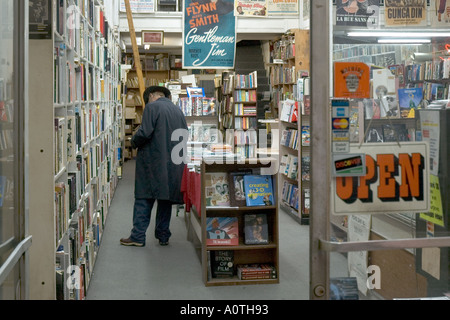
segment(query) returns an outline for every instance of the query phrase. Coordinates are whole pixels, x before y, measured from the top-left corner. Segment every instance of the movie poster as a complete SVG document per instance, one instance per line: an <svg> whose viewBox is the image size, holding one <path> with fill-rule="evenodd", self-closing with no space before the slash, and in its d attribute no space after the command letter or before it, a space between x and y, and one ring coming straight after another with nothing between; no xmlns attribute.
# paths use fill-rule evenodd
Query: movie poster
<svg viewBox="0 0 450 320"><path fill-rule="evenodd" d="M268 1L266 0L235 0L235 16L243 16L262 17L266 17L268 14L267 8L268 6Z"/></svg>
<svg viewBox="0 0 450 320"><path fill-rule="evenodd" d="M432 0L430 8L431 15L430 13L431 21L431 26L437 28L450 28L450 0Z"/></svg>
<svg viewBox="0 0 450 320"><path fill-rule="evenodd" d="M336 0L336 25L353 26L372 28L375 28L379 26L379 0Z"/></svg>
<svg viewBox="0 0 450 320"><path fill-rule="evenodd" d="M427 19L426 0L418 0L410 1L411 3L406 4L406 1L390 0L385 0L385 26L388 27L415 26L414 27L427 25Z"/></svg>
<svg viewBox="0 0 450 320"><path fill-rule="evenodd" d="M268 7L269 15L291 14L298 14L299 12L299 1L297 0L268 0ZM308 12L309 14L309 9Z"/></svg>
<svg viewBox="0 0 450 320"><path fill-rule="evenodd" d="M236 42L236 19L234 15L234 0L217 0L213 1L207 0L184 0L183 47L183 68L188 69L234 69Z"/></svg>

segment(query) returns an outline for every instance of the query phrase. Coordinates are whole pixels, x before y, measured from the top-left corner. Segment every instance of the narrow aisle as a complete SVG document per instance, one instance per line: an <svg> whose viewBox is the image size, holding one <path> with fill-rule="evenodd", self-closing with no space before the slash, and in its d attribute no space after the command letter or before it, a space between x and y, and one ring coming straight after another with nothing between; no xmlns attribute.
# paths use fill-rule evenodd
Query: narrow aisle
<svg viewBox="0 0 450 320"><path fill-rule="evenodd" d="M201 275L201 265L192 243L188 241L183 211L177 218L175 208L171 224L172 237L169 246L161 247L153 236L155 211L152 215L152 219L147 234L147 245L141 248L120 246L119 239L128 236L132 226L132 219L135 161L129 161L124 164L123 177L117 188L107 219L103 237L87 296L87 300L140 300L144 299L163 300L198 300L259 299L264 300L295 299L309 299L309 227L300 225L284 212L279 212L280 242L280 283L268 285L205 287Z"/></svg>

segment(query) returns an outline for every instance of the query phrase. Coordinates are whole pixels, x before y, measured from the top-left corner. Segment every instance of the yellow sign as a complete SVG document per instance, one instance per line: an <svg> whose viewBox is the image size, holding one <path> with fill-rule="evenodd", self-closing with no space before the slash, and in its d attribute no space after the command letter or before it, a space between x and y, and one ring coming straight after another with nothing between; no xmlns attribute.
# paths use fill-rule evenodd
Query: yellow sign
<svg viewBox="0 0 450 320"><path fill-rule="evenodd" d="M439 181L438 177L434 175L430 175L430 211L426 213L420 213L420 217L425 220L431 222L440 226L444 226L444 218L442 206L441 195L440 190Z"/></svg>

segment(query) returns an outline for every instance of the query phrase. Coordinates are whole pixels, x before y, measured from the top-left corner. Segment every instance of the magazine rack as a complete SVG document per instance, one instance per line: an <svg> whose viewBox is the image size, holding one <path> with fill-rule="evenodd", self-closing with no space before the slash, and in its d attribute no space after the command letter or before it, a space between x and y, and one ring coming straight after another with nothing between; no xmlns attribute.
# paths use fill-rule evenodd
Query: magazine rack
<svg viewBox="0 0 450 320"><path fill-rule="evenodd" d="M211 195L211 185L207 180L210 175L219 173L231 179L230 173L250 171L252 175L265 174L260 168L277 168L278 160L273 159L248 159L239 163L209 164L203 161L201 165L201 212L200 217L195 213L191 215L191 223L193 228L199 230L198 236L201 243L201 253L202 275L205 286L241 285L256 284L268 284L279 283L279 247L277 193L276 171L271 175L265 175L271 179L274 203L262 206L244 206L216 205L207 205L207 197ZM250 214L259 214L265 217L267 222L267 228L266 241L254 244L246 244L245 226ZM237 240L228 244L211 244L208 233L212 220L234 221L234 231L226 230L230 233L237 234ZM238 274L237 265L247 265L270 266L272 270L270 278L264 276L264 271L259 275L255 274L247 280L243 280ZM215 267L214 257L225 255L229 257L227 261L228 270L228 274L220 275Z"/></svg>

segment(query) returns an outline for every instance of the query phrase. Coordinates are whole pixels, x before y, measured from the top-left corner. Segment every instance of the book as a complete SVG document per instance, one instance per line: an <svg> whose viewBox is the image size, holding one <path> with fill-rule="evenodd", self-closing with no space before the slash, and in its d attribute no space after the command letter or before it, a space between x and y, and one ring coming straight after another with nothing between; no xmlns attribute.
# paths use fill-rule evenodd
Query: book
<svg viewBox="0 0 450 320"><path fill-rule="evenodd" d="M372 127L368 130L365 142L384 142L384 139L383 130L382 126L370 126Z"/></svg>
<svg viewBox="0 0 450 320"><path fill-rule="evenodd" d="M381 100L381 111L382 109L381 116L383 118L399 118L400 116L400 112L398 99L396 95L385 95Z"/></svg>
<svg viewBox="0 0 450 320"><path fill-rule="evenodd" d="M272 182L272 177L268 175L244 175L244 186L246 201L247 206L269 206L274 205L274 200Z"/></svg>
<svg viewBox="0 0 450 320"><path fill-rule="evenodd" d="M302 146L310 146L310 126L304 125L302 125L302 131L301 136L302 142Z"/></svg>
<svg viewBox="0 0 450 320"><path fill-rule="evenodd" d="M246 206L245 192L244 187L244 176L253 172L250 169L245 171L235 172L229 172L229 179L230 201L230 206Z"/></svg>
<svg viewBox="0 0 450 320"><path fill-rule="evenodd" d="M226 246L233 246L239 244L239 234L238 221L237 217L206 217L206 230L207 238L206 243L207 245Z"/></svg>
<svg viewBox="0 0 450 320"><path fill-rule="evenodd" d="M269 244L268 231L267 215L263 213L261 214L246 214L244 217L244 238L245 244Z"/></svg>
<svg viewBox="0 0 450 320"><path fill-rule="evenodd" d="M304 190L303 188L302 206L302 215L307 216L309 216L310 212L310 190L309 188L305 188Z"/></svg>
<svg viewBox="0 0 450 320"><path fill-rule="evenodd" d="M409 115L412 109L417 109L419 106L423 99L423 92L422 88L404 88L397 91L399 103L400 110L400 114L402 118L407 118Z"/></svg>
<svg viewBox="0 0 450 320"><path fill-rule="evenodd" d="M211 262L211 272L213 278L228 278L234 276L234 251L230 250L210 250Z"/></svg>
<svg viewBox="0 0 450 320"><path fill-rule="evenodd" d="M277 279L277 272L275 267L271 264L262 264L256 263L258 264L240 264L236 266L237 275L240 280L245 280L266 279Z"/></svg>
<svg viewBox="0 0 450 320"><path fill-rule="evenodd" d="M221 172L217 173L205 173L205 192L206 206L230 206L230 200L229 189L228 174L225 172Z"/></svg>
<svg viewBox="0 0 450 320"><path fill-rule="evenodd" d="M410 140L408 131L405 124L386 124L382 126L383 130L383 136L384 142L408 141Z"/></svg>
<svg viewBox="0 0 450 320"><path fill-rule="evenodd" d="M364 99L363 101L365 109L365 118L368 119L380 119L382 114L381 110L380 101L379 99Z"/></svg>

